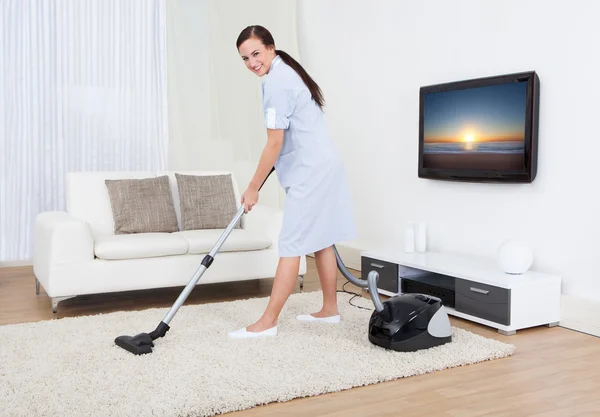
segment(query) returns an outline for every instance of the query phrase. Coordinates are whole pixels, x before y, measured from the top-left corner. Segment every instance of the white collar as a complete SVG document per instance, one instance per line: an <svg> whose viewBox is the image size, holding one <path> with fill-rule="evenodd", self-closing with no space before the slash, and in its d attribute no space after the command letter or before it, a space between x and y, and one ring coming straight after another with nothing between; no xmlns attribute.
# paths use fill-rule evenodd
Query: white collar
<svg viewBox="0 0 600 417"><path fill-rule="evenodd" d="M272 61L271 65L267 74L271 73L272 70L279 64L283 61L281 57L278 55L276 55L276 56Z"/></svg>

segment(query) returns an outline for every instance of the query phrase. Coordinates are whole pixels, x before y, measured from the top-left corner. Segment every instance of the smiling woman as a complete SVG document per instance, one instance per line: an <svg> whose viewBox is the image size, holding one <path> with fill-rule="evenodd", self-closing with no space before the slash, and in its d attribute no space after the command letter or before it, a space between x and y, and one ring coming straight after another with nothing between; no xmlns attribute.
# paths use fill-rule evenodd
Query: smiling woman
<svg viewBox="0 0 600 417"><path fill-rule="evenodd" d="M274 40L270 32L262 26L249 26L241 32L236 42L239 53L248 70L260 77L266 76L262 83L264 122L267 132L267 141L254 176L242 197L242 202L248 211L258 202L258 189L274 165L280 183L286 194L282 229L278 240L280 259L269 303L262 317L254 324L229 333L230 337L239 338L276 335L278 317L293 288L298 272L300 257L314 253L323 292L323 307L319 312L299 316L297 320L320 321L339 321L336 292L337 266L333 245L338 242L355 239L356 232L348 186L340 157L328 133L323 113L324 100L320 88L299 63L283 51L276 49Z"/></svg>
<svg viewBox="0 0 600 417"><path fill-rule="evenodd" d="M270 32L265 28L258 25L246 27L239 35L236 44L241 56L249 70L261 77L268 73L273 59L277 56L281 57L284 63L293 69L301 78L309 90L313 99L318 105L322 109L325 103L321 89L300 64L288 54L282 50L275 50L275 42Z"/></svg>

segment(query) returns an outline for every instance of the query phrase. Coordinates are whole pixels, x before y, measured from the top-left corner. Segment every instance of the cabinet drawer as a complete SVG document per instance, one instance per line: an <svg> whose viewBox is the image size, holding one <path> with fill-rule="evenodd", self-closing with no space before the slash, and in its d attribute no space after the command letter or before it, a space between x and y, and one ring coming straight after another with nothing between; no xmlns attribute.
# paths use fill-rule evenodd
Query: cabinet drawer
<svg viewBox="0 0 600 417"><path fill-rule="evenodd" d="M379 275L379 279L376 286L381 290L384 290L396 294L400 292L399 283L399 268L397 264L368 257L361 257L361 278L367 281L369 272L373 270L377 271Z"/></svg>
<svg viewBox="0 0 600 417"><path fill-rule="evenodd" d="M456 281L455 310L504 325L510 325L510 289L502 288L467 280L457 279Z"/></svg>

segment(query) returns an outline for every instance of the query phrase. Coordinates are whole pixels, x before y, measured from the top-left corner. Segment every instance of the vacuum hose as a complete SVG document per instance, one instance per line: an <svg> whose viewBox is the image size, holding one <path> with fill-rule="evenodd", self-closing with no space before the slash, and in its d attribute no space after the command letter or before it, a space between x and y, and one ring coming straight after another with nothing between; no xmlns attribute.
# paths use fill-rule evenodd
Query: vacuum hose
<svg viewBox="0 0 600 417"><path fill-rule="evenodd" d="M350 273L344 264L339 254L335 245L333 245L334 251L336 258L338 268L342 274L348 281L357 286L368 289L375 307L376 311L380 312L384 309L377 287L377 282L379 278L378 272L374 270L370 271L366 280L355 277L352 273Z"/></svg>

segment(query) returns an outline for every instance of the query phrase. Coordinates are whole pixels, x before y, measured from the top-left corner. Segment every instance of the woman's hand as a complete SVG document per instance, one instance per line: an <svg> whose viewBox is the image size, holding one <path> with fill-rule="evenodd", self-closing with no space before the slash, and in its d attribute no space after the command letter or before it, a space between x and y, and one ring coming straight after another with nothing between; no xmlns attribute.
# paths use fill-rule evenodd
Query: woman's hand
<svg viewBox="0 0 600 417"><path fill-rule="evenodd" d="M259 196L258 189L257 189L253 187L248 187L246 191L243 194L241 198L241 202L244 206L244 212L247 214L258 201Z"/></svg>

